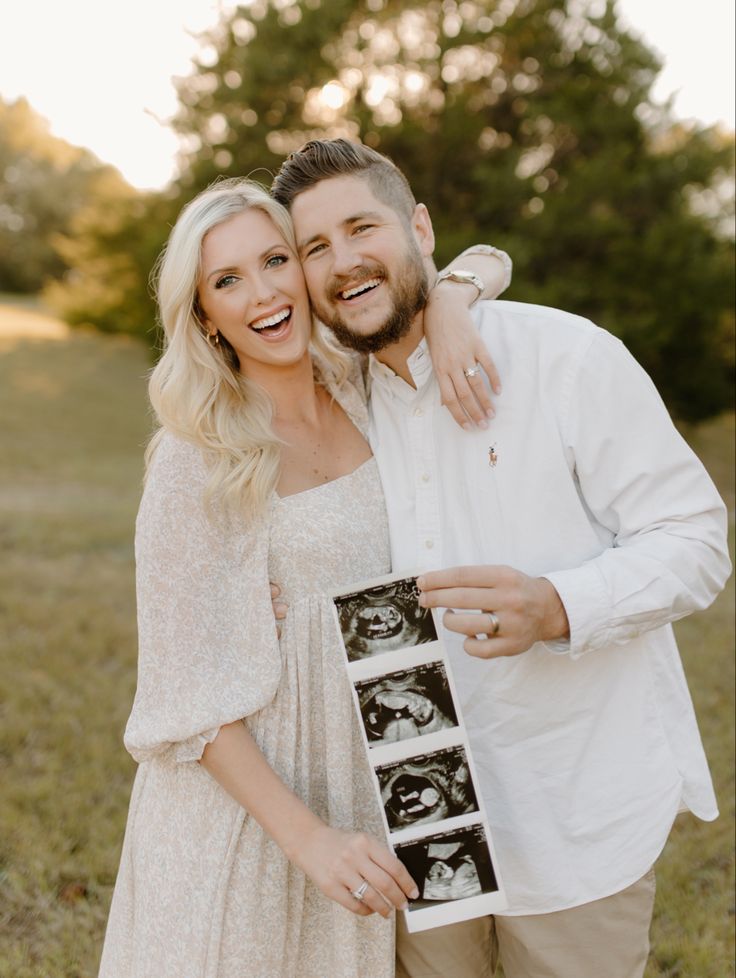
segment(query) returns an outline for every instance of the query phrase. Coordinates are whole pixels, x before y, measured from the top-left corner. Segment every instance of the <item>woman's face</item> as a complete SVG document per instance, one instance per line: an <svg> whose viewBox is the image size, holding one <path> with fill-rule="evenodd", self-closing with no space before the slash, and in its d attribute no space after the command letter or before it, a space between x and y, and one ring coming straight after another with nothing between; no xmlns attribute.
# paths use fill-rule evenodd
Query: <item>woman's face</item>
<svg viewBox="0 0 736 978"><path fill-rule="evenodd" d="M228 340L239 357L241 373L261 377L266 368L291 366L307 356L312 324L310 306L300 263L275 225L263 211L251 207L209 230L203 239L201 251L201 273L198 282L198 296L208 333L218 332Z"/></svg>

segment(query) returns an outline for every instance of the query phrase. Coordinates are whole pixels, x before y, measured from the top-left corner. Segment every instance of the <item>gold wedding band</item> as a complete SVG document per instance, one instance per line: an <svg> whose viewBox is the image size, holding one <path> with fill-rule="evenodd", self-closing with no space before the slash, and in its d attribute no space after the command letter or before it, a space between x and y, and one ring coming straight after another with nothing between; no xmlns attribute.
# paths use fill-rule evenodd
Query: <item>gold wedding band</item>
<svg viewBox="0 0 736 978"><path fill-rule="evenodd" d="M495 637L499 633L500 627L500 622L498 616L492 611L485 612L490 620L491 627L487 634L491 637Z"/></svg>
<svg viewBox="0 0 736 978"><path fill-rule="evenodd" d="M351 894L357 901L362 902L367 891L369 886L368 882L364 880L359 887L355 890L350 891Z"/></svg>

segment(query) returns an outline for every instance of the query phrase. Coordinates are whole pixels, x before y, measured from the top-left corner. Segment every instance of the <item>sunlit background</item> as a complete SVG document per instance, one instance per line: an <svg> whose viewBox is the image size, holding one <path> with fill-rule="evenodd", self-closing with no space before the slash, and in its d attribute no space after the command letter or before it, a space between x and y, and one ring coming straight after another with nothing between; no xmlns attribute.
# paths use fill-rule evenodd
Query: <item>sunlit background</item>
<svg viewBox="0 0 736 978"><path fill-rule="evenodd" d="M174 175L177 138L165 125L177 106L172 77L189 74L192 56L199 50L195 35L213 25L221 11L233 10L235 4L213 0L126 0L125 4L93 0L29 0L25 3L5 4L0 19L0 93L6 100L25 95L36 110L50 121L52 133L78 145L89 147L101 160L117 166L128 181L138 188L161 187ZM664 58L664 67L653 92L659 101L673 96L676 115L710 124L719 122L732 130L734 123L734 0L700 0L696 3L673 0L618 0L622 17ZM337 86L324 91L325 104L340 109L343 95ZM373 93L378 101L383 93L378 86Z"/></svg>
<svg viewBox="0 0 736 978"><path fill-rule="evenodd" d="M648 371L686 438L703 460L728 504L734 541L734 0L445 0L250 0L239 5L203 0L7 0L0 7L0 784L0 978L94 978L119 857L134 766L122 747L122 734L135 688L136 660L133 529L141 488L143 448L152 431L144 380L161 346L149 277L181 206L215 179L253 175L267 185L288 152L313 135L360 137L399 162L433 215L439 265L475 241L499 245L514 257L514 276L505 298L554 306L588 317L621 338ZM723 816L711 824L681 818L657 866L658 893L647 978L720 978L733 973L734 592L732 582L713 608L676 625Z"/></svg>

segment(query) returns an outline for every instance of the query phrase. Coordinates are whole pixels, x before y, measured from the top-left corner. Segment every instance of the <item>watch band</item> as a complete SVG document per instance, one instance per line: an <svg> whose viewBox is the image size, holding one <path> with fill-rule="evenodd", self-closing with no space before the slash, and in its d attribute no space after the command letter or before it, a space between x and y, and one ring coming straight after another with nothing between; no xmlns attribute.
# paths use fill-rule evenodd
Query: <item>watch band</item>
<svg viewBox="0 0 736 978"><path fill-rule="evenodd" d="M474 272L462 269L449 269L440 273L435 280L435 286L446 280L457 282L463 284L472 284L478 291L478 297L482 296L485 289L485 285L482 279Z"/></svg>

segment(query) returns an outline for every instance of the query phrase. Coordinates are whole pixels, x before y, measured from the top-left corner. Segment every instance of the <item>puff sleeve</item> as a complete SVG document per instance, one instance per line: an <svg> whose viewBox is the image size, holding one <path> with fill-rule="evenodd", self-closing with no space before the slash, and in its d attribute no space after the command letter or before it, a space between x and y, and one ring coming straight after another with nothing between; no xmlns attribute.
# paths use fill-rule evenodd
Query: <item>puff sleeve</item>
<svg viewBox="0 0 736 978"><path fill-rule="evenodd" d="M125 745L137 762L165 756L176 761L197 760L221 726L256 712L273 699L280 677L281 663L272 610L268 577L268 531L265 521L250 526L221 512L208 512L202 499L208 471L200 449L168 433L162 439L153 458L136 523L136 566L139 639L138 682L133 708L125 731Z"/></svg>

